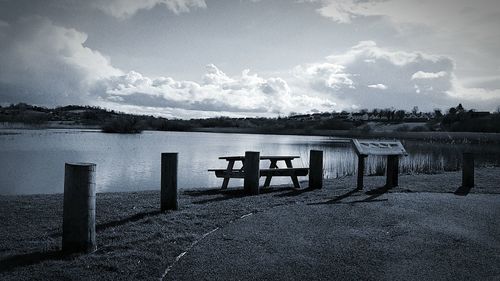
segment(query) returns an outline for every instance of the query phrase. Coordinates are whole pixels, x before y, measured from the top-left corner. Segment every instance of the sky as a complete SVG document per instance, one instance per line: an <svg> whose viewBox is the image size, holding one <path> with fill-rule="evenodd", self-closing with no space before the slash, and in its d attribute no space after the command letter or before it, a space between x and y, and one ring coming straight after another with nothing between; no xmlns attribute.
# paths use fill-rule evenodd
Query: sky
<svg viewBox="0 0 500 281"><path fill-rule="evenodd" d="M176 118L283 116L291 114L382 108L411 109L416 106L424 112L439 108L445 110L460 103L467 109L495 111L500 107L500 0L287 0L87 0L0 0L0 105L22 102L51 107L71 104L92 105L126 112Z"/></svg>

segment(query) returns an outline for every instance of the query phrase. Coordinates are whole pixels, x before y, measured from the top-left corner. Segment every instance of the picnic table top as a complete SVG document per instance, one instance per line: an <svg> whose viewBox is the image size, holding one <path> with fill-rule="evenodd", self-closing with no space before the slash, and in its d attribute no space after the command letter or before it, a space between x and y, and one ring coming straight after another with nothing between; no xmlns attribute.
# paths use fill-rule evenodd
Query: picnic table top
<svg viewBox="0 0 500 281"><path fill-rule="evenodd" d="M300 158L300 156L260 156L260 159L263 160L289 160L297 158ZM228 161L235 160L243 160L246 158L243 156L222 156L224 157L219 157L219 159L224 159Z"/></svg>

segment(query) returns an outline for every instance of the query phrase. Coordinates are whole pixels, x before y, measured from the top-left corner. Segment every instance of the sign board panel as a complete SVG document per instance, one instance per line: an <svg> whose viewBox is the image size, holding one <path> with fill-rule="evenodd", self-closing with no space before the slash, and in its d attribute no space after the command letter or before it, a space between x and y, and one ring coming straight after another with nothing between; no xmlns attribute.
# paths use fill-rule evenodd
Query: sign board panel
<svg viewBox="0 0 500 281"><path fill-rule="evenodd" d="M367 140L351 139L355 150L358 155L368 156L369 155L381 155L385 156L390 155L408 155L408 154L403 146L400 141L394 140L395 141L375 140Z"/></svg>

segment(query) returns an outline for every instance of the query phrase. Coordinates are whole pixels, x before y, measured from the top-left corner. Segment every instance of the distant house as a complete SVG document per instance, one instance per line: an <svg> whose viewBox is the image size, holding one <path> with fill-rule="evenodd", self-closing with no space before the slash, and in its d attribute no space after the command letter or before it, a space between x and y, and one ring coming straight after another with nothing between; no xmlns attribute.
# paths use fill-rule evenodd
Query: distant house
<svg viewBox="0 0 500 281"><path fill-rule="evenodd" d="M355 121L368 121L369 118L368 113L351 113L351 114L349 119Z"/></svg>
<svg viewBox="0 0 500 281"><path fill-rule="evenodd" d="M315 120L325 120L330 119L332 118L332 114L327 112L325 113L316 113L312 114L312 118Z"/></svg>
<svg viewBox="0 0 500 281"><path fill-rule="evenodd" d="M288 119L291 120L301 121L310 120L312 119L311 115L307 114L303 114L301 115L297 115L289 116Z"/></svg>

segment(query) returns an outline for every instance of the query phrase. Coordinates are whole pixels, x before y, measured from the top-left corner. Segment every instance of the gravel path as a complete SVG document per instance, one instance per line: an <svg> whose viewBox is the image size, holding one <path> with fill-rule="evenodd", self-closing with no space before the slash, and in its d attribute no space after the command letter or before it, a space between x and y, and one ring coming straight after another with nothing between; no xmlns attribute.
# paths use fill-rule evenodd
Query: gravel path
<svg viewBox="0 0 500 281"><path fill-rule="evenodd" d="M500 215L500 195L475 195L460 197L449 194L421 193L386 193L376 197L357 192L345 197L339 196L326 200L282 206L247 216L212 233L200 242L177 262L167 274L165 280L500 280L500 228L498 222Z"/></svg>

